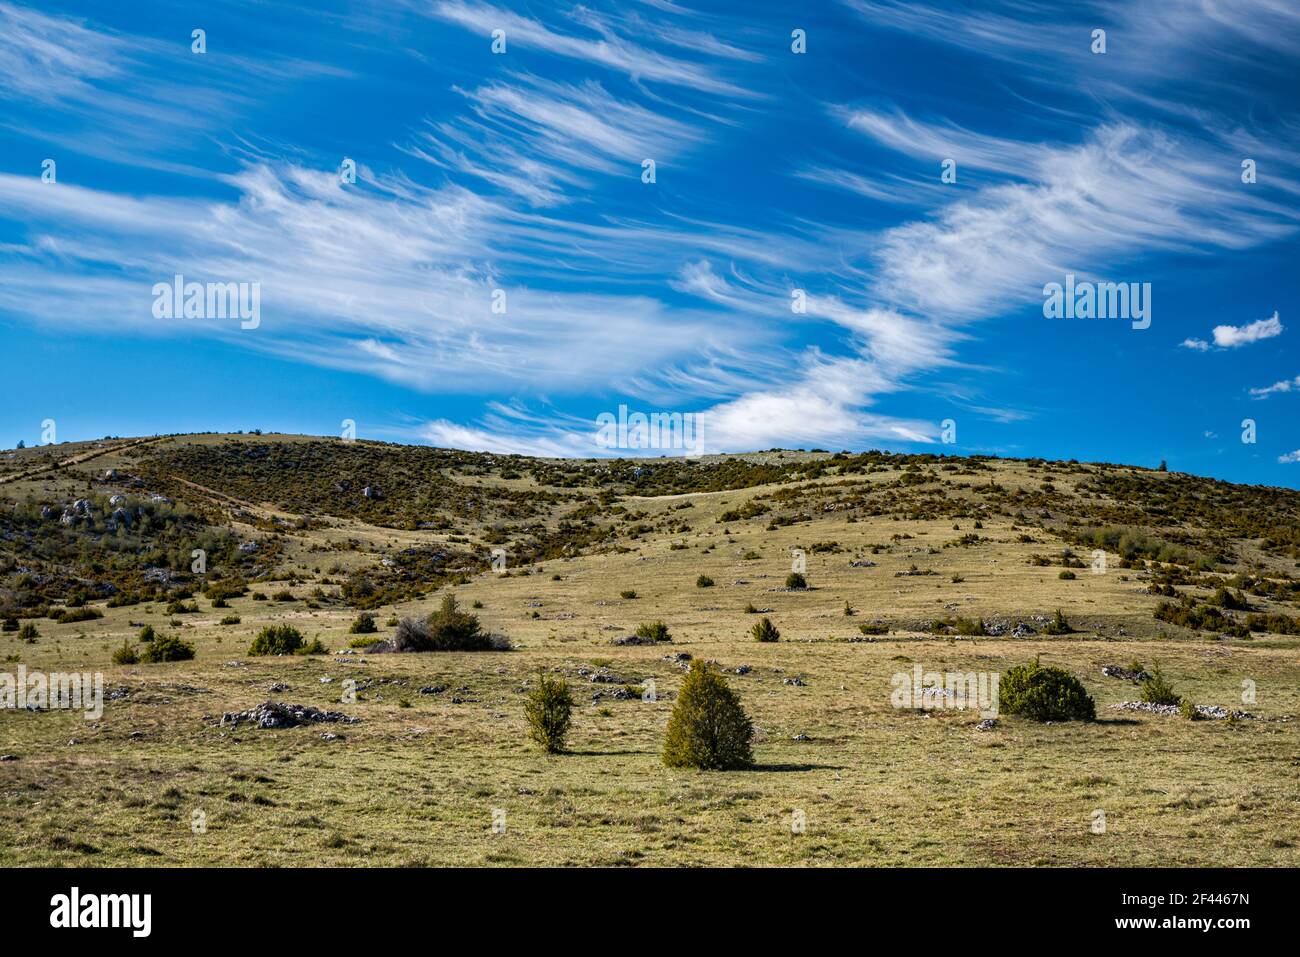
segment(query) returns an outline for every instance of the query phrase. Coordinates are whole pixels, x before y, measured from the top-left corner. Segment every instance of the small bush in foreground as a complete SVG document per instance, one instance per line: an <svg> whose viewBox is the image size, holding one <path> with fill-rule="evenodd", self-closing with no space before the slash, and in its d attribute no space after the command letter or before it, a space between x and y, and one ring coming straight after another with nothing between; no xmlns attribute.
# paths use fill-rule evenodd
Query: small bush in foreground
<svg viewBox="0 0 1300 957"><path fill-rule="evenodd" d="M1036 661L1032 664L1014 667L1003 675L999 684L999 708L1001 713L1021 715L1039 721L1095 720L1095 704L1077 678L1060 668L1042 666Z"/></svg>
<svg viewBox="0 0 1300 957"><path fill-rule="evenodd" d="M764 617L752 627L751 634L754 640L761 642L775 642L779 640L780 634L769 618Z"/></svg>
<svg viewBox="0 0 1300 957"><path fill-rule="evenodd" d="M796 572L792 572L786 577L785 585L786 589L805 590L809 588L806 578L802 573Z"/></svg>
<svg viewBox="0 0 1300 957"><path fill-rule="evenodd" d="M283 624L263 627L255 637L246 654L253 656L284 655L295 653L305 645L302 634L292 626Z"/></svg>
<svg viewBox="0 0 1300 957"><path fill-rule="evenodd" d="M749 767L753 763L751 747L753 728L736 695L717 672L698 659L693 662L679 692L667 727L663 756L664 764L670 767L690 767L707 770L733 770Z"/></svg>
<svg viewBox="0 0 1300 957"><path fill-rule="evenodd" d="M573 700L567 684L563 679L553 678L544 674L539 674L538 687L527 695L524 708L530 729L530 737L548 753L562 753L564 746L571 719Z"/></svg>
<svg viewBox="0 0 1300 957"><path fill-rule="evenodd" d="M701 574L697 579L696 584L698 588L706 588L713 587L715 583L711 577Z"/></svg>

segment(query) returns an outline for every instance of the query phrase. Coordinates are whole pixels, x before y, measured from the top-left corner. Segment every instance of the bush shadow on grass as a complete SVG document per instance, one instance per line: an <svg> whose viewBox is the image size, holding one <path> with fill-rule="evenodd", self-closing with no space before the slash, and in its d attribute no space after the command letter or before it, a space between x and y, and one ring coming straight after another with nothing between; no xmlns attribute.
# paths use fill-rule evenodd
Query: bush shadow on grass
<svg viewBox="0 0 1300 957"><path fill-rule="evenodd" d="M803 763L772 763L768 764L756 763L746 770L753 772L781 773L786 772L804 772L818 770L830 770L837 771L844 770L843 766Z"/></svg>

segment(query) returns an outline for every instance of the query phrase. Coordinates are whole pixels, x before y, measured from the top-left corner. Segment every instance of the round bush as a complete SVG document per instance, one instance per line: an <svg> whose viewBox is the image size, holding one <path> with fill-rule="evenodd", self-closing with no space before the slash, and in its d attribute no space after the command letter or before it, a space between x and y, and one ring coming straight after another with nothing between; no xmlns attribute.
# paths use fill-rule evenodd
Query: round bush
<svg viewBox="0 0 1300 957"><path fill-rule="evenodd" d="M751 747L753 728L737 697L718 673L699 660L695 660L682 684L667 727L663 756L664 763L670 767L690 767L708 770L733 770L749 767L753 763Z"/></svg>
<svg viewBox="0 0 1300 957"><path fill-rule="evenodd" d="M638 637L651 639L657 642L670 642L672 638L667 625L661 620L639 624L635 632Z"/></svg>
<svg viewBox="0 0 1300 957"><path fill-rule="evenodd" d="M194 647L176 636L169 634L157 635L152 642L148 643L138 656L142 663L158 663L193 659L195 655Z"/></svg>
<svg viewBox="0 0 1300 957"><path fill-rule="evenodd" d="M752 627L751 634L754 640L761 642L775 642L779 640L780 634L769 618L764 617Z"/></svg>
<svg viewBox="0 0 1300 957"><path fill-rule="evenodd" d="M293 654L304 646L303 635L295 628L286 624L263 627L255 637L248 650L248 655L253 656L282 655Z"/></svg>
<svg viewBox="0 0 1300 957"><path fill-rule="evenodd" d="M1014 667L1003 675L999 684L999 709L1001 713L1021 715L1039 721L1095 720L1095 704L1077 678L1060 668L1042 666L1036 661L1032 664Z"/></svg>

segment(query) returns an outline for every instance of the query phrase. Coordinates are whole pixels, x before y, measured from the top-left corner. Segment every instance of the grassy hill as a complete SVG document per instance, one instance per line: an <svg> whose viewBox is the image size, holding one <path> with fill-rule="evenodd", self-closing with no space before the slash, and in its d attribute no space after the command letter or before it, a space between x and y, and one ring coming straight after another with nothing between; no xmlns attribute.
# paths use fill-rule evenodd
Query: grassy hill
<svg viewBox="0 0 1300 957"><path fill-rule="evenodd" d="M66 711L0 711L0 864L221 864L1161 864L1298 865L1300 777L1294 716L1300 711L1300 493L1112 464L876 453L766 452L696 459L549 460L285 435L196 435L74 443L0 453L0 612L5 669L103 672L107 699L97 722ZM892 677L912 670L999 673L1037 658L1075 674L1097 702L1098 722L1044 725L1004 715L987 731L972 710L895 708ZM754 770L705 773L663 767L662 734L687 662L683 655L717 662L756 725ZM404 617L428 614L448 592L514 651L370 655L350 630L360 611L374 614L381 639ZM542 669L567 677L577 697L569 754L546 757L528 743L521 701ZM1111 707L1139 697L1134 682L1102 675L1103 665L1157 667L1187 700L1251 713L1245 720L1200 720ZM270 699L344 712L359 723L262 730L219 720ZM117 665L112 655L145 626L193 645L193 660ZM245 654L258 630L287 622L330 653L266 658ZM614 644L653 619L667 623L671 644ZM780 642L755 643L749 629L764 616L780 629ZM785 587L797 564L811 588ZM1058 609L1070 630L1048 634Z"/></svg>

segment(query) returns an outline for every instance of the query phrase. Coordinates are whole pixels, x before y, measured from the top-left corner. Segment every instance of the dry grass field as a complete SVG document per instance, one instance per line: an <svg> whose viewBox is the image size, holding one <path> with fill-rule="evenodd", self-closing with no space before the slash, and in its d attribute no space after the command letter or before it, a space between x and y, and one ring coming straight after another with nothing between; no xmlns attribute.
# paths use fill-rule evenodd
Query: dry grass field
<svg viewBox="0 0 1300 957"><path fill-rule="evenodd" d="M0 865L631 865L1300 865L1300 637L1256 627L1231 636L1155 618L1161 600L1211 601L1217 582L1236 583L1255 613L1294 618L1298 495L1115 466L894 456L858 461L790 451L738 457L750 476L698 477L723 463L562 464L460 453L406 460L400 447L331 443L353 480L321 475L308 453L330 441L281 436L201 436L22 450L0 462L0 494L16 517L4 527L2 603L38 636L0 635L5 671L102 672L106 701L98 721L68 710L0 710ZM1098 721L1043 724L1004 714L986 731L972 710L893 707L891 677L902 671L1001 673L1035 658L1073 673L1096 700ZM754 768L732 773L665 768L662 737L685 666L682 654L718 664L755 725ZM449 592L514 650L374 655L350 646L352 621L368 605L383 638L400 617L427 615ZM577 700L567 754L545 755L528 740L522 700L541 670L566 676ZM1156 667L1187 700L1250 712L1243 720L1198 720L1111 708L1139 697L1138 686L1100 670L1136 661ZM221 716L270 700L342 711L359 722L274 729L221 725ZM117 666L111 655L146 624L194 645L193 660ZM250 658L247 646L262 626L290 622L329 654ZM191 511L137 520L122 550L107 550L107 497ZM1105 526L1141 531L1097 572L1080 532ZM649 646L612 643L653 619L666 622L673 641ZM944 634L936 619L979 620L989 635ZM61 623L48 616L65 605L95 608L103 617ZM189 543L212 542L206 573L190 573ZM781 631L778 643L756 643L748 630L765 616ZM57 517L76 499L90 499L92 516L63 525ZM213 608L212 582L238 582L245 590ZM806 563L807 591L784 587L799 552ZM1053 637L1043 627L1059 608L1074 630ZM492 548L504 549L504 574L489 563ZM290 456L266 466L256 448ZM395 448L392 466L363 464Z"/></svg>

